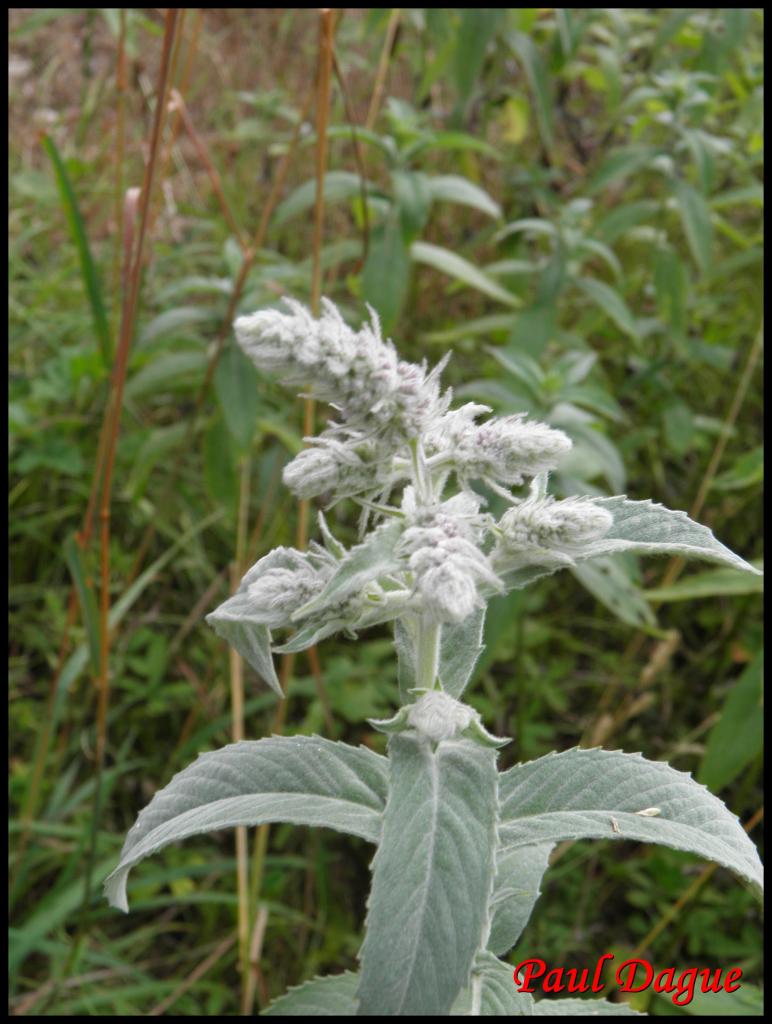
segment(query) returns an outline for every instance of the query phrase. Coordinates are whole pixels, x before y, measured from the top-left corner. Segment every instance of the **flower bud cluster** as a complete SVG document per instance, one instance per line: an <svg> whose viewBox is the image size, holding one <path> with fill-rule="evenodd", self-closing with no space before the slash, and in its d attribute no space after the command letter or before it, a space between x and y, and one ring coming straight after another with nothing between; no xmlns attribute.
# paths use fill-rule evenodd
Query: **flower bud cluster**
<svg viewBox="0 0 772 1024"><path fill-rule="evenodd" d="M521 484L526 476L532 476L553 469L561 457L570 450L573 444L567 435L540 422L530 421L519 415L492 419L478 425L475 421L482 414L491 410L486 406L470 403L456 410L448 412L437 421L428 438L427 450L440 460L444 456L453 466L462 483L477 479L495 484L502 483L510 486Z"/></svg>
<svg viewBox="0 0 772 1024"><path fill-rule="evenodd" d="M241 582L241 590L246 592L251 605L251 617L272 629L290 625L293 613L321 592L334 571L335 560L322 554L311 555L289 548L279 547L261 559L250 569Z"/></svg>
<svg viewBox="0 0 772 1024"><path fill-rule="evenodd" d="M586 545L604 536L612 526L613 518L609 511L587 498L575 497L557 501L549 495L541 498L529 498L515 505L503 514L498 525L500 532L499 551L513 553L544 550L558 552L568 555L579 554Z"/></svg>
<svg viewBox="0 0 772 1024"><path fill-rule="evenodd" d="M460 623L484 602L478 589L484 584L496 590L502 587L480 546L481 518L478 513L480 499L462 493L435 509L416 509L408 518L409 524L402 535L401 550L407 557L409 570L414 575L414 587L421 600L422 610L434 622ZM406 507L411 510L413 497L410 489L406 489Z"/></svg>
<svg viewBox="0 0 772 1024"><path fill-rule="evenodd" d="M470 726L478 716L472 708L458 701L443 691L431 691L424 694L408 709L407 724L434 743L455 738Z"/></svg>
<svg viewBox="0 0 772 1024"><path fill-rule="evenodd" d="M375 491L383 488L390 480L391 453L371 439L364 438L360 440L352 438L342 441L333 436L324 433L315 439L311 439L311 447L305 449L286 465L283 474L283 483L301 499L307 499L323 495L329 495L338 498Z"/></svg>
<svg viewBox="0 0 772 1024"><path fill-rule="evenodd" d="M330 403L342 412L346 428L362 429L369 433L387 431L408 438L418 438L429 422L446 409L449 399L441 399L439 384L440 366L428 373L425 364L420 366L400 360L392 343L382 339L378 319L371 310L372 321L355 333L344 321L333 303L324 299L322 316L316 320L300 303L287 299L289 314L268 310L237 318L234 326L239 344L259 369L281 373L288 385L311 386L313 395Z"/></svg>

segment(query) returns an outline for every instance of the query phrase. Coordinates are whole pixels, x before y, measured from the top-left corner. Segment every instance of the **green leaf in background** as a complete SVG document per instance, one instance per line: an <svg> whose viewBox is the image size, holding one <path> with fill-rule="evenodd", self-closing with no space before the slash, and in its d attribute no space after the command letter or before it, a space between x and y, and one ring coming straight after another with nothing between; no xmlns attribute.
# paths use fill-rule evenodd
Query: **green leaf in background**
<svg viewBox="0 0 772 1024"><path fill-rule="evenodd" d="M367 194L381 194L372 183L361 179L358 174L346 171L333 171L326 172L324 183L324 198L325 204L349 200L361 195L363 188ZM316 197L316 178L302 184L277 206L272 219L273 226L278 227L314 206Z"/></svg>
<svg viewBox="0 0 772 1024"><path fill-rule="evenodd" d="M509 336L507 348L521 352L533 358L538 358L544 350L547 344L551 339L557 323L557 309L554 303L537 303L524 309L518 314Z"/></svg>
<svg viewBox="0 0 772 1024"><path fill-rule="evenodd" d="M763 482L764 476L764 450L762 445L740 455L732 466L714 479L711 486L715 489L721 491L731 491L753 486Z"/></svg>
<svg viewBox="0 0 772 1024"><path fill-rule="evenodd" d="M258 377L255 367L236 344L230 342L222 353L215 371L214 380L215 390L224 420L229 431L242 450L247 449L253 438L258 417L259 404L257 387Z"/></svg>
<svg viewBox="0 0 772 1024"><path fill-rule="evenodd" d="M746 766L761 753L763 741L763 655L761 651L746 668L730 692L722 710L720 718L709 733L704 757L697 776L700 782L715 791L720 791L735 779Z"/></svg>
<svg viewBox="0 0 772 1024"><path fill-rule="evenodd" d="M516 847L581 838L623 839L654 843L694 853L729 868L760 890L764 874L757 850L735 817L718 798L687 775L661 762L648 761L638 754L576 748L562 753L554 753L525 764L517 765L500 776L501 824L499 830L502 853Z"/></svg>
<svg viewBox="0 0 772 1024"><path fill-rule="evenodd" d="M764 1016L764 992L759 986L747 984L744 980L741 986L736 992L703 992L696 989L692 1001L682 1007L685 1015L718 1017L723 1016ZM663 1015L672 1013L671 996L663 994L657 996L657 1005L664 1008Z"/></svg>
<svg viewBox="0 0 772 1024"><path fill-rule="evenodd" d="M234 510L236 506L238 491L237 462L238 454L232 437L221 417L217 416L206 430L203 441L204 457L204 480L211 499L218 505Z"/></svg>
<svg viewBox="0 0 772 1024"><path fill-rule="evenodd" d="M608 154L588 183L588 191L591 195L600 192L611 183L627 177L638 172L651 161L656 151L648 146L630 145Z"/></svg>
<svg viewBox="0 0 772 1024"><path fill-rule="evenodd" d="M74 581L88 638L91 663L94 674L98 673L100 666L100 644L99 619L96 600L93 587L87 583L87 575L83 560L83 553L74 536L70 535L64 544L65 558Z"/></svg>
<svg viewBox="0 0 772 1024"><path fill-rule="evenodd" d="M125 387L126 397L133 400L150 395L165 393L182 389L189 389L203 379L208 362L207 353L202 349L187 349L178 351L166 352L156 355L131 376Z"/></svg>
<svg viewBox="0 0 772 1024"><path fill-rule="evenodd" d="M455 33L455 50L453 56L453 79L463 108L466 105L480 79L487 49L506 11L497 9L460 9L460 24Z"/></svg>
<svg viewBox="0 0 772 1024"><path fill-rule="evenodd" d="M765 579L760 575L754 575L731 568L720 568L691 575L674 583L667 587L654 588L644 591L643 595L648 601L659 603L725 596L736 596L750 594L763 593ZM763 562L753 559L750 564L758 570L763 570Z"/></svg>
<svg viewBox="0 0 772 1024"><path fill-rule="evenodd" d="M521 303L517 296L508 291L464 258L446 248L425 242L414 242L409 250L415 262L429 266L511 307L518 308Z"/></svg>
<svg viewBox="0 0 772 1024"><path fill-rule="evenodd" d="M429 179L421 172L394 170L392 174L392 182L395 200L399 213L402 235L405 245L409 245L423 230L429 217L433 197Z"/></svg>
<svg viewBox="0 0 772 1024"><path fill-rule="evenodd" d="M406 298L410 280L410 255L404 241L400 223L396 211L392 211L386 222L371 234L368 254L361 278L362 296L379 314L384 334L389 334L396 323Z"/></svg>
<svg viewBox="0 0 772 1024"><path fill-rule="evenodd" d="M469 180L458 175L438 175L427 178L428 191L434 201L445 201L468 206L497 219L501 217L501 208L489 194Z"/></svg>
<svg viewBox="0 0 772 1024"><path fill-rule="evenodd" d="M550 78L547 67L539 51L530 37L522 32L512 32L509 37L509 43L521 63L534 100L538 124L543 144L548 151L554 149L555 139L553 113L554 105L550 85Z"/></svg>
<svg viewBox="0 0 772 1024"><path fill-rule="evenodd" d="M217 321L219 317L218 311L210 306L187 305L165 310L147 323L139 334L138 347L142 348L159 339L168 339L191 338L200 341L202 334L198 327Z"/></svg>
<svg viewBox="0 0 772 1024"><path fill-rule="evenodd" d="M460 990L466 985L481 939L489 893L493 881L496 826L496 772L494 752L468 740L440 742L435 748L410 730L390 737L390 788L379 847L372 865L373 879L369 902L366 936L361 952L360 1015L446 1015ZM440 948L433 939L439 929L454 936L454 943Z"/></svg>
<svg viewBox="0 0 772 1024"><path fill-rule="evenodd" d="M294 736L243 741L203 755L173 778L139 815L124 844L119 864L105 882L105 892L110 904L127 912L126 883L128 874L139 861L182 839L231 827L281 821L336 829L375 842L379 837L381 817L386 799L387 759L362 747L353 747L317 737Z"/></svg>
<svg viewBox="0 0 772 1024"><path fill-rule="evenodd" d="M659 313L665 323L669 325L678 335L683 335L686 329L687 301L689 282L686 269L676 253L669 249L660 249L655 253L653 262L655 291Z"/></svg>
<svg viewBox="0 0 772 1024"><path fill-rule="evenodd" d="M607 284L591 278L575 278L574 282L593 302L597 304L610 319L623 331L633 339L638 340L639 336L638 326L632 313L621 295Z"/></svg>
<svg viewBox="0 0 772 1024"><path fill-rule="evenodd" d="M678 205L679 212L688 244L695 262L702 274L708 273L712 262L713 232L710 209L704 196L685 181L675 178L670 184Z"/></svg>
<svg viewBox="0 0 772 1024"><path fill-rule="evenodd" d="M79 255L81 274L89 301L94 329L101 353L104 367L109 370L112 362L112 349L109 327L97 271L92 256L84 224L67 170L53 141L49 136L43 135L41 141L53 165L60 196L70 231Z"/></svg>
<svg viewBox="0 0 772 1024"><path fill-rule="evenodd" d="M513 145L520 144L528 133L530 107L526 98L521 95L512 95L505 102L500 119L502 140Z"/></svg>
<svg viewBox="0 0 772 1024"><path fill-rule="evenodd" d="M691 448L695 432L694 419L691 411L686 403L679 399L674 399L666 404L662 412L663 426L665 438L669 450L678 456L684 456Z"/></svg>

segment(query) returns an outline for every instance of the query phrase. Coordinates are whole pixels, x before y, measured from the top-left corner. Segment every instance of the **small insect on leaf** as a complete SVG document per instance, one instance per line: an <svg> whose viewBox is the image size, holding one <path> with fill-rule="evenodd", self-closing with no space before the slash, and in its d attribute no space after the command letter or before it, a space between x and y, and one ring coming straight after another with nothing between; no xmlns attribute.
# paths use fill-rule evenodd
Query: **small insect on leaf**
<svg viewBox="0 0 772 1024"><path fill-rule="evenodd" d="M655 817L661 815L661 809L657 807L649 807L643 809L636 812L635 813L640 816L649 817Z"/></svg>
<svg viewBox="0 0 772 1024"><path fill-rule="evenodd" d="M611 816L610 818L610 822L612 830L615 834L621 834L621 830L617 821L615 817Z"/></svg>

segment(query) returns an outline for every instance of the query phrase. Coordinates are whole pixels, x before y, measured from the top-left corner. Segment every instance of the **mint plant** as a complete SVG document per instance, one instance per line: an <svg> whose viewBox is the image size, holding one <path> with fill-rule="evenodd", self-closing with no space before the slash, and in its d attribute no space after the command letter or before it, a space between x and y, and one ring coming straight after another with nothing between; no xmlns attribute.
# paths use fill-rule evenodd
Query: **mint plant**
<svg viewBox="0 0 772 1024"><path fill-rule="evenodd" d="M305 551L277 547L247 571L237 591L206 619L281 697L272 652L298 652L341 630L352 639L369 626L393 622L399 673L394 717L370 723L388 736L388 756L317 737L273 737L230 745L201 756L155 796L127 835L119 863L105 884L111 904L127 911L126 879L133 866L170 843L211 830L276 822L323 826L362 837L376 845L360 971L306 982L274 1002L268 1015L523 1015L579 1012L576 999L539 1003L517 990L503 955L514 946L528 921L555 843L586 838L655 842L714 860L760 890L763 875L757 852L735 816L691 776L638 755L599 749L572 749L498 772L497 750L510 740L493 736L462 696L481 651L486 604L490 598L591 558L626 551L700 558L758 572L683 513L624 496L555 498L548 493L548 478L572 444L566 433L520 416L484 419L489 409L473 402L454 409L451 392L440 387L443 361L433 369L401 360L391 342L383 340L376 315L356 333L328 300L319 320L291 300L286 313L265 310L235 321L236 339L257 367L329 403L336 418L285 467L284 481L300 498L319 498L325 507L349 497L361 508L360 543L346 550L319 514L319 538ZM497 519L475 485L503 496L508 507ZM632 1013L625 1004L592 1003L593 1012Z"/></svg>

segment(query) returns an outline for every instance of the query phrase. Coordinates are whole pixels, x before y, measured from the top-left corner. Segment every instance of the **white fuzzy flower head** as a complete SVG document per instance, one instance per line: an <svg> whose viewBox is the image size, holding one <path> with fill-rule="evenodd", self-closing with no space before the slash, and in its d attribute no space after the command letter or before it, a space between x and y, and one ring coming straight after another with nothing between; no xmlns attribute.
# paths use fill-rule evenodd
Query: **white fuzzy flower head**
<svg viewBox="0 0 772 1024"><path fill-rule="evenodd" d="M277 628L289 625L293 613L322 590L333 570L333 561L319 563L320 559L313 560L307 554L291 549L280 547L271 552L252 567L242 581L240 590L246 593L252 606L251 613L255 619L270 628Z"/></svg>
<svg viewBox="0 0 772 1024"><path fill-rule="evenodd" d="M382 490L391 477L392 452L385 446L367 438L349 437L342 441L337 438L334 432L326 431L317 438L310 439L312 446L302 451L285 466L282 480L298 497L306 499L326 494L336 498L372 493Z"/></svg>
<svg viewBox="0 0 772 1024"><path fill-rule="evenodd" d="M487 558L478 545L482 531L481 518L477 513L480 499L464 494L458 495L434 509L415 509L412 489L408 487L402 507L408 509L408 525L402 537L401 548L408 557L408 566L414 577L416 591L420 599L422 611L434 622L460 623L484 603L479 588L485 584L494 590L500 589L501 584L491 568Z"/></svg>
<svg viewBox="0 0 772 1024"><path fill-rule="evenodd" d="M551 497L528 499L517 504L503 515L499 524L504 546L510 550L552 549L570 553L579 553L584 546L604 536L613 525L613 517L606 509L594 503L591 499L575 497L558 501Z"/></svg>
<svg viewBox="0 0 772 1024"><path fill-rule="evenodd" d="M434 742L452 739L461 733L472 724L476 716L474 710L441 691L429 691L422 696L408 710L407 723L423 736Z"/></svg>
<svg viewBox="0 0 772 1024"><path fill-rule="evenodd" d="M531 476L553 469L573 445L567 435L540 422L527 420L520 416L492 419L477 425L475 421L482 413L490 411L486 406L470 403L444 415L435 425L429 436L427 447L432 454L445 456L454 466L461 482L478 479L495 483L514 485L522 483L525 476Z"/></svg>
<svg viewBox="0 0 772 1024"><path fill-rule="evenodd" d="M268 310L237 318L234 327L239 344L259 369L280 373L288 384L310 387L315 396L332 404L342 413L345 426L374 432L387 431L406 437L419 437L430 420L445 411L449 400L441 397L439 385L439 367L429 374L426 368L400 360L391 342L382 340L377 316L356 332L346 325L333 302L323 299L323 315L317 320L299 303L286 299L289 314Z"/></svg>

